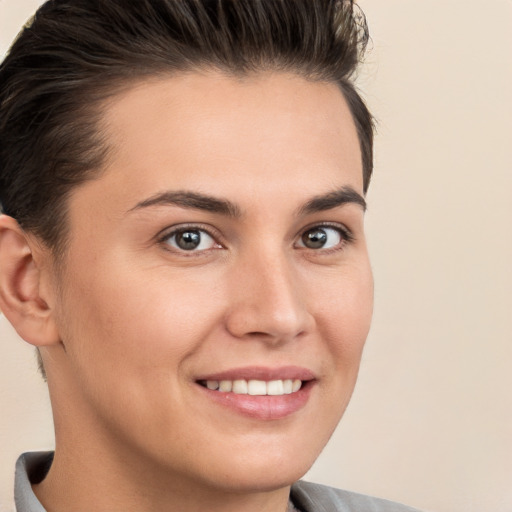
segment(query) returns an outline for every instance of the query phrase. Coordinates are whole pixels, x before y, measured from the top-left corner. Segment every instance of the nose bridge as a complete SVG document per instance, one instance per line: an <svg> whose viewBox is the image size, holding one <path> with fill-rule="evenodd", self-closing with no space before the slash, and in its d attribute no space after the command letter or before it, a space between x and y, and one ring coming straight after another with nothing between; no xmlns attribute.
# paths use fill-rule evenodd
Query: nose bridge
<svg viewBox="0 0 512 512"><path fill-rule="evenodd" d="M311 318L307 308L306 299L294 267L292 258L279 250L264 250L250 253L247 257L240 260L235 275L234 283L235 290L232 297L231 309L228 320L228 329L238 337L259 335L274 340L283 340L292 339L307 330Z"/></svg>

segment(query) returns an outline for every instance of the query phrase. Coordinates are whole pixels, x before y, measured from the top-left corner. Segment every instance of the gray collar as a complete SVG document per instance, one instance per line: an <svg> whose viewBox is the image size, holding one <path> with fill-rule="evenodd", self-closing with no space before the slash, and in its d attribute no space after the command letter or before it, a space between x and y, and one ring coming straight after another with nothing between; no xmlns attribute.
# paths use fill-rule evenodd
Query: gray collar
<svg viewBox="0 0 512 512"><path fill-rule="evenodd" d="M32 483L36 483L44 479L53 459L53 452L37 452L33 453L25 453L20 456L16 462L15 477L15 503L17 512L46 512L42 505L36 497L32 489L29 475L31 475Z"/></svg>

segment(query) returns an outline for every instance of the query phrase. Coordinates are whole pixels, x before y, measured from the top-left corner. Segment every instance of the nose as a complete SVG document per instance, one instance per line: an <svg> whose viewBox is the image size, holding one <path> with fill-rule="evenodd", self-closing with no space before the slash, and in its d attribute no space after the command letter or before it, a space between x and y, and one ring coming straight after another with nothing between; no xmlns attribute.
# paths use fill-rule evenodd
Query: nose
<svg viewBox="0 0 512 512"><path fill-rule="evenodd" d="M257 338L273 344L285 343L309 332L314 324L314 318L308 309L306 291L298 278L297 273L284 255L276 256L270 257L263 257L253 256L250 260L241 262L230 277L231 287L231 295L230 306L226 319L226 326L229 332L234 336L241 339L253 339Z"/></svg>

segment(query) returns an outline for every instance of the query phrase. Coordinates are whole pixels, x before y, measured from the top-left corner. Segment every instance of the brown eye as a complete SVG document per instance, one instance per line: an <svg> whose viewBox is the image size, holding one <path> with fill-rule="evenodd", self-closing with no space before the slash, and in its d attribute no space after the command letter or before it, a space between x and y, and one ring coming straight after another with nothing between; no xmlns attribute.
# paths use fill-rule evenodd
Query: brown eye
<svg viewBox="0 0 512 512"><path fill-rule="evenodd" d="M326 249L335 247L341 243L344 239L340 230L333 227L325 226L317 227L307 230L301 237L299 245L311 249Z"/></svg>
<svg viewBox="0 0 512 512"><path fill-rule="evenodd" d="M203 230L199 229L182 229L170 234L165 241L166 243L175 249L186 251L199 251L211 249L217 245L213 237Z"/></svg>

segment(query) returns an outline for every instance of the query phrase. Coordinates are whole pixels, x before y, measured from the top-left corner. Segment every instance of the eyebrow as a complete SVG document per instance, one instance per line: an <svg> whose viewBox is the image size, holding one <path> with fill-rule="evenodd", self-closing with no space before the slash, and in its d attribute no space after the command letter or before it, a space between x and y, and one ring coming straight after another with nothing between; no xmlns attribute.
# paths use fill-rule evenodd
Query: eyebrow
<svg viewBox="0 0 512 512"><path fill-rule="evenodd" d="M366 212L367 204L363 196L350 186L346 186L337 190L321 195L315 196L299 209L299 215L310 214L328 210L348 204L355 204L360 206Z"/></svg>
<svg viewBox="0 0 512 512"><path fill-rule="evenodd" d="M227 216L237 218L241 216L240 208L235 204L228 200L222 199L199 193L187 191L166 191L155 195L147 199L140 202L128 211L129 212L153 206L166 206L171 205L191 209L196 209L216 213Z"/></svg>
<svg viewBox="0 0 512 512"><path fill-rule="evenodd" d="M166 191L155 195L138 203L132 208L128 212L134 211L153 206L166 206L170 205L190 209L196 209L219 214L234 218L238 218L243 215L238 205L228 200L215 197L200 193L188 191ZM315 196L298 209L298 215L305 215L329 210L350 203L359 205L366 212L366 202L362 195L350 186L346 186L339 189L321 195Z"/></svg>

